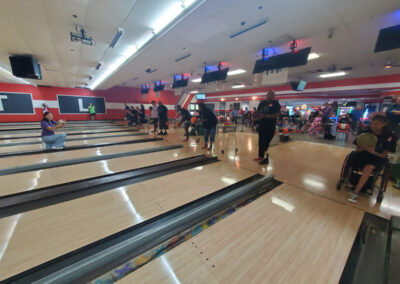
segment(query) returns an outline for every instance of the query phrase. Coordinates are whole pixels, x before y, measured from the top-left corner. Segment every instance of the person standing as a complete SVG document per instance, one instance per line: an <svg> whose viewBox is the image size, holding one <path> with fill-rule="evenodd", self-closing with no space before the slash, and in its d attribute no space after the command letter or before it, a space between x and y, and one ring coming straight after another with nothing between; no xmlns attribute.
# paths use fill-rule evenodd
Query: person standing
<svg viewBox="0 0 400 284"><path fill-rule="evenodd" d="M258 157L253 160L260 161L260 164L269 164L269 156L268 152L265 158L265 154L268 150L270 142L275 134L277 120L280 114L281 107L278 101L275 100L275 91L269 91L266 96L266 100L261 101L254 115L259 122L258 130L259 138L259 150Z"/></svg>
<svg viewBox="0 0 400 284"><path fill-rule="evenodd" d="M189 140L189 128L191 125L191 117L192 117L189 111L188 110L183 108L179 105L178 104L176 108L181 117L181 119L179 123L181 125L183 124L185 131L185 135L186 139L183 141L185 142Z"/></svg>
<svg viewBox="0 0 400 284"><path fill-rule="evenodd" d="M159 119L158 112L156 104L156 102L154 101L151 102L152 105L150 110L151 112L151 118L153 121L154 126L154 130L151 132L154 133L157 131L158 127L158 121Z"/></svg>
<svg viewBox="0 0 400 284"><path fill-rule="evenodd" d="M47 112L49 112L49 108L47 104L46 103L42 103L42 108L43 114Z"/></svg>
<svg viewBox="0 0 400 284"><path fill-rule="evenodd" d="M90 117L91 120L95 120L96 112L95 107L91 102L88 107L89 111Z"/></svg>
<svg viewBox="0 0 400 284"><path fill-rule="evenodd" d="M53 114L50 112L45 112L43 116L43 118L41 122L41 127L42 131L41 138L45 145L44 149L48 150L53 149L57 150L65 148L64 144L66 139L66 134L55 134L54 131L59 128L61 128L65 126L65 122L60 120L59 122L53 120Z"/></svg>
<svg viewBox="0 0 400 284"><path fill-rule="evenodd" d="M168 110L166 106L161 103L163 102L159 101L158 104L158 109L157 107L159 122L160 132L157 134L162 135L166 135L168 134L166 130L168 129L168 124L167 126L168 120Z"/></svg>
<svg viewBox="0 0 400 284"><path fill-rule="evenodd" d="M400 95L395 98L394 104L392 104L388 107L387 108L385 113L388 120L388 130L395 134L397 136L395 137L400 137L400 129L399 125L400 121Z"/></svg>
<svg viewBox="0 0 400 284"><path fill-rule="evenodd" d="M141 127L145 122L146 124L145 113L145 109L143 104L140 105L139 114L139 123Z"/></svg>
<svg viewBox="0 0 400 284"><path fill-rule="evenodd" d="M134 126L138 125L138 113L134 106L131 106L129 112L129 118L130 120L128 125L130 126Z"/></svg>
<svg viewBox="0 0 400 284"><path fill-rule="evenodd" d="M351 123L351 130L352 130L354 134L358 135L360 123L364 113L361 107L357 106L351 113L350 115L352 120Z"/></svg>
<svg viewBox="0 0 400 284"><path fill-rule="evenodd" d="M212 149L212 146L215 140L216 132L216 128L218 121L214 113L208 108L206 106L204 103L199 103L199 110L201 121L202 119L203 127L205 144L203 147L204 149L207 148L210 150ZM208 140L210 140L210 143L208 143Z"/></svg>

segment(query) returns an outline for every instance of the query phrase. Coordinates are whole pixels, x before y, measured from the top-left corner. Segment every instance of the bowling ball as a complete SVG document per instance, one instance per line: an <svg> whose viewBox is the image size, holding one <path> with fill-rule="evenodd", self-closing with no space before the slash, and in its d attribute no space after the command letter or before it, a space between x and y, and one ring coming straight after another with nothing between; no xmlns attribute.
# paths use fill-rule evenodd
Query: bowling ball
<svg viewBox="0 0 400 284"><path fill-rule="evenodd" d="M192 123L190 124L195 124L197 120L197 118L195 117L191 117L190 122Z"/></svg>
<svg viewBox="0 0 400 284"><path fill-rule="evenodd" d="M179 128L181 126L181 122L178 122L177 125Z"/></svg>
<svg viewBox="0 0 400 284"><path fill-rule="evenodd" d="M357 138L357 142L358 146L363 147L375 147L378 141L377 137L374 134L370 133L361 133Z"/></svg>
<svg viewBox="0 0 400 284"><path fill-rule="evenodd" d="M288 130L288 128L284 128L283 127L282 132L286 134L286 133L290 132Z"/></svg>

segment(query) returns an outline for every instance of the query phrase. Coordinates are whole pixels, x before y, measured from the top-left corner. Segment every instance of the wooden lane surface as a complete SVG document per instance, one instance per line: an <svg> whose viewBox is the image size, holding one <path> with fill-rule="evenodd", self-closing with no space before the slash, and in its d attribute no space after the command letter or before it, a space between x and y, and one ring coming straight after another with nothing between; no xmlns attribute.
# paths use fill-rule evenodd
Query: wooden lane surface
<svg viewBox="0 0 400 284"><path fill-rule="evenodd" d="M131 140L137 140L149 138L152 138L153 136L140 135L138 136L132 136L116 137L104 138L84 140L74 141L66 141L65 144L66 147L73 146L82 145L86 145L102 143L109 143L126 141ZM30 145L11 146L7 147L0 147L0 153L4 153L24 151L33 150L38 150L42 149L42 144L32 144Z"/></svg>
<svg viewBox="0 0 400 284"><path fill-rule="evenodd" d="M239 150L235 157L232 135L229 139L230 143L228 147L224 145L228 144L228 134L221 134L217 136L214 151L222 161L233 163L239 167L245 169L258 173L265 174L272 174L279 180L284 182L325 197L336 200L342 203L388 219L393 215L400 215L400 190L393 187L393 182L389 181L387 189L382 203L376 203L377 191L371 196L365 193L360 194L357 204L351 204L347 202L348 194L346 190L337 191L336 187L345 158L354 148L334 146L320 143L297 141L293 141L270 147L268 151L270 155L270 165L260 165L252 159L258 155L258 135L249 133L236 133L236 146ZM220 155L222 147L226 150L224 155ZM190 142L193 143L192 137Z"/></svg>
<svg viewBox="0 0 400 284"><path fill-rule="evenodd" d="M85 127L92 128L108 126L117 126L117 124L107 123L101 123L93 124L81 123L71 124L67 123L65 127L66 128L74 128ZM0 126L0 130L3 131L16 131L23 130L27 128L40 128L40 122L37 123L32 125L11 126Z"/></svg>
<svg viewBox="0 0 400 284"><path fill-rule="evenodd" d="M73 159L92 156L99 156L103 155L119 153L163 146L171 145L172 144L165 141L157 141L153 142L149 142L134 144L117 145L86 149L70 151L65 151L46 153L42 153L34 155L26 156L21 156L1 158L0 161L0 169L3 169L28 165L42 163L50 162Z"/></svg>
<svg viewBox="0 0 400 284"><path fill-rule="evenodd" d="M0 219L0 280L4 279L83 246L156 216L176 206L182 205L220 189L240 180L250 177L253 173L239 169L226 163L216 163L188 170L131 185L100 193L20 214Z"/></svg>
<svg viewBox="0 0 400 284"><path fill-rule="evenodd" d="M63 130L60 129L56 131L56 134L65 133L68 135L70 133L83 133L81 134L89 133L100 132L118 130L126 130L129 128L117 126L112 127L110 126L109 128L89 129L75 129L67 130L63 129ZM41 130L36 130L38 131L21 131L6 133L0 133L0 138L10 138L15 137L41 135Z"/></svg>
<svg viewBox="0 0 400 284"><path fill-rule="evenodd" d="M136 156L129 156L112 159L66 166L28 172L4 176L0 176L0 184L5 184L0 189L0 196L21 192L34 190L36 189L75 181L119 172L177 160L198 155L197 153L190 152L185 149L174 149L165 151L145 154Z"/></svg>
<svg viewBox="0 0 400 284"><path fill-rule="evenodd" d="M182 283L338 283L363 216L361 211L315 195L289 185L283 184L237 212L197 235L182 245L165 254L163 258L158 258L124 278L117 283L176 283L176 278Z"/></svg>
<svg viewBox="0 0 400 284"><path fill-rule="evenodd" d="M126 131L124 132L112 132L108 133L90 134L74 135L70 136L69 137L67 133L67 139L78 139L95 137L100 136L100 137L107 136L126 135L133 135L139 133L139 132ZM11 143L34 142L42 142L41 137L36 137L38 138L28 138L17 140L0 140L0 145L6 145Z"/></svg>

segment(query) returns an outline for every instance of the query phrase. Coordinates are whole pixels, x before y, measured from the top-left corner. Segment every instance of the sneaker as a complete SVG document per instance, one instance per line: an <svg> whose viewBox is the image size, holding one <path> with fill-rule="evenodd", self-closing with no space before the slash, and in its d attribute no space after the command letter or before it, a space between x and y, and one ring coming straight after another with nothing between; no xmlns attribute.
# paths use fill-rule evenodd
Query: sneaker
<svg viewBox="0 0 400 284"><path fill-rule="evenodd" d="M201 148L203 149L207 149L208 147L208 145L206 145Z"/></svg>
<svg viewBox="0 0 400 284"><path fill-rule="evenodd" d="M355 193L350 193L348 198L348 202L353 203L357 203L358 197L359 196Z"/></svg>
<svg viewBox="0 0 400 284"><path fill-rule="evenodd" d="M65 148L63 147L53 147L55 146L51 147L51 149L56 150L61 150Z"/></svg>
<svg viewBox="0 0 400 284"><path fill-rule="evenodd" d="M168 135L168 133L166 131L162 134L164 135Z"/></svg>
<svg viewBox="0 0 400 284"><path fill-rule="evenodd" d="M158 135L163 135L163 132L159 132Z"/></svg>
<svg viewBox="0 0 400 284"><path fill-rule="evenodd" d="M263 165L269 164L269 156L267 153L267 157L264 159L258 164Z"/></svg>
<svg viewBox="0 0 400 284"><path fill-rule="evenodd" d="M255 161L261 161L265 158L261 157L257 157L257 158L252 159Z"/></svg>

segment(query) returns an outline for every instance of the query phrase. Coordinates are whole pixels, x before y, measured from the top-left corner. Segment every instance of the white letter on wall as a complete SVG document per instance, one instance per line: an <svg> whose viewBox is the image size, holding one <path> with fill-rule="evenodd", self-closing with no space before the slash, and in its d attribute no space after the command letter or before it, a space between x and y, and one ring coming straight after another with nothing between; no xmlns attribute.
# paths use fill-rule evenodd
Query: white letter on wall
<svg viewBox="0 0 400 284"><path fill-rule="evenodd" d="M3 99L7 99L9 98L5 95L0 95L0 111L4 111L2 100Z"/></svg>
<svg viewBox="0 0 400 284"><path fill-rule="evenodd" d="M78 99L79 109L80 112L86 112L90 111L88 109L83 107L83 101L82 99Z"/></svg>

